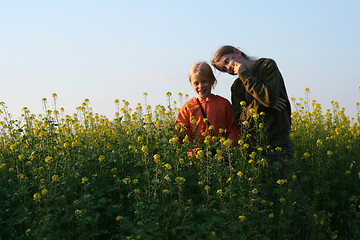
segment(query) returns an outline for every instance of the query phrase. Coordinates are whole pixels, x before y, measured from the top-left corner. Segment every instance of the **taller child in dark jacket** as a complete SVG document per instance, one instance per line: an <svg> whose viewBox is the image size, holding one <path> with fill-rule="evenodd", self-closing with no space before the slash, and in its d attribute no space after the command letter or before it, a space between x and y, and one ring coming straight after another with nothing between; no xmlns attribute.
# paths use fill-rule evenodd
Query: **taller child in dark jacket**
<svg viewBox="0 0 360 240"><path fill-rule="evenodd" d="M278 161L282 162L286 158L292 158L292 151L290 143L291 113L291 106L287 94L283 78L274 60L265 58L255 60L250 58L238 49L232 46L223 46L216 52L212 62L213 66L222 72L226 72L231 75L235 75L238 77L234 82L231 88L231 96L235 123L239 124L243 121L248 120L251 116L250 109L254 109L257 113L265 112L265 126L268 139L271 149L281 149L281 153L275 153L271 155L271 162ZM240 103L243 100L246 104L246 110L244 115Z"/></svg>

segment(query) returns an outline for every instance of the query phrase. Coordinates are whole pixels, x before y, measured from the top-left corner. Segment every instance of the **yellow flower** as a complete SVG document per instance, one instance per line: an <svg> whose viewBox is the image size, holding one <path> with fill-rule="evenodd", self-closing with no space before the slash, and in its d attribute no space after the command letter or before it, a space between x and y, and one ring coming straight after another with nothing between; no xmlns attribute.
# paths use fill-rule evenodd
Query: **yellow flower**
<svg viewBox="0 0 360 240"><path fill-rule="evenodd" d="M127 184L131 183L131 179L130 178L126 178L122 181L126 184Z"/></svg>
<svg viewBox="0 0 360 240"><path fill-rule="evenodd" d="M146 146L144 146L140 149L146 154L148 153L148 147Z"/></svg>
<svg viewBox="0 0 360 240"><path fill-rule="evenodd" d="M246 102L245 101L241 101L240 104L242 106L246 106Z"/></svg>
<svg viewBox="0 0 360 240"><path fill-rule="evenodd" d="M100 163L104 161L105 160L105 156L101 155L100 155L98 159Z"/></svg>
<svg viewBox="0 0 360 240"><path fill-rule="evenodd" d="M303 156L306 158L309 158L310 157L310 153L306 152L305 152Z"/></svg>
<svg viewBox="0 0 360 240"><path fill-rule="evenodd" d="M208 192L210 190L210 186L206 185L204 189Z"/></svg>
<svg viewBox="0 0 360 240"><path fill-rule="evenodd" d="M240 216L238 217L241 222L245 221L246 219L246 217L244 216Z"/></svg>
<svg viewBox="0 0 360 240"><path fill-rule="evenodd" d="M82 180L82 182L83 184L88 182L88 178L87 177L83 177Z"/></svg>
<svg viewBox="0 0 360 240"><path fill-rule="evenodd" d="M274 217L274 213L270 213L268 216L269 219L273 219Z"/></svg>
<svg viewBox="0 0 360 240"><path fill-rule="evenodd" d="M48 190L44 188L41 192L42 195L44 196L48 194Z"/></svg>
<svg viewBox="0 0 360 240"><path fill-rule="evenodd" d="M176 177L175 181L178 183L180 183L180 184L185 182L187 180L185 178L181 177Z"/></svg>
<svg viewBox="0 0 360 240"><path fill-rule="evenodd" d="M186 135L183 140L183 143L187 144L191 142L190 141L188 135Z"/></svg>
<svg viewBox="0 0 360 240"><path fill-rule="evenodd" d="M247 126L249 126L249 122L245 120L245 121L242 122L242 125Z"/></svg>
<svg viewBox="0 0 360 240"><path fill-rule="evenodd" d="M76 210L75 211L75 216L80 217L81 217L82 213L82 211L78 209Z"/></svg>
<svg viewBox="0 0 360 240"><path fill-rule="evenodd" d="M204 157L204 155L205 155L203 150L199 150L198 152L197 150L196 158L199 159Z"/></svg>
<svg viewBox="0 0 360 240"><path fill-rule="evenodd" d="M164 166L167 170L171 170L171 168L172 168L170 164L165 164Z"/></svg>
<svg viewBox="0 0 360 240"><path fill-rule="evenodd" d="M123 218L124 217L119 215L114 219L119 222L119 220L120 222Z"/></svg>
<svg viewBox="0 0 360 240"><path fill-rule="evenodd" d="M231 146L233 143L234 142L230 139L228 139L222 143L224 144L222 145L227 146Z"/></svg>
<svg viewBox="0 0 360 240"><path fill-rule="evenodd" d="M132 182L134 184L136 184L140 181L138 179L134 179Z"/></svg>
<svg viewBox="0 0 360 240"><path fill-rule="evenodd" d="M218 189L220 190L217 190L217 194L222 195L223 191L222 193L222 189Z"/></svg>
<svg viewBox="0 0 360 240"><path fill-rule="evenodd" d="M25 233L26 233L27 237L30 233L31 231L30 227L29 229L27 229Z"/></svg>
<svg viewBox="0 0 360 240"><path fill-rule="evenodd" d="M287 183L287 179L279 179L277 182L277 184L282 185L286 183Z"/></svg>
<svg viewBox="0 0 360 240"><path fill-rule="evenodd" d="M160 163L160 155L159 154L155 154L153 157L153 158L155 162L156 163Z"/></svg>
<svg viewBox="0 0 360 240"><path fill-rule="evenodd" d="M253 194L257 194L258 192L257 188L254 188L252 191Z"/></svg>
<svg viewBox="0 0 360 240"><path fill-rule="evenodd" d="M41 198L41 194L39 193L35 193L33 196L33 200L40 200Z"/></svg>
<svg viewBox="0 0 360 240"><path fill-rule="evenodd" d="M164 189L163 192L165 194L169 194L171 192L167 189Z"/></svg>
<svg viewBox="0 0 360 240"><path fill-rule="evenodd" d="M45 162L49 164L52 163L53 159L53 158L49 156L45 158Z"/></svg>
<svg viewBox="0 0 360 240"><path fill-rule="evenodd" d="M238 177L242 177L243 176L243 172L241 171L240 170L237 174Z"/></svg>

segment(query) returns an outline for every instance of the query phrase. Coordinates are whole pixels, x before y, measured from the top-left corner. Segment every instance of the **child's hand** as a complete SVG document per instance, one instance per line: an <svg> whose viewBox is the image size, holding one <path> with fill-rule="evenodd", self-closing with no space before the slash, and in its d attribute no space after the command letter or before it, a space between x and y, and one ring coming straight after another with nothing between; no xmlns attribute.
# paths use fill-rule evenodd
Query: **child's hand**
<svg viewBox="0 0 360 240"><path fill-rule="evenodd" d="M286 106L286 100L280 97L276 100L278 101L276 103L272 108L278 111L282 111Z"/></svg>
<svg viewBox="0 0 360 240"><path fill-rule="evenodd" d="M234 70L233 68L234 74L238 75L245 71L246 69L244 65L240 63L236 62L234 64Z"/></svg>

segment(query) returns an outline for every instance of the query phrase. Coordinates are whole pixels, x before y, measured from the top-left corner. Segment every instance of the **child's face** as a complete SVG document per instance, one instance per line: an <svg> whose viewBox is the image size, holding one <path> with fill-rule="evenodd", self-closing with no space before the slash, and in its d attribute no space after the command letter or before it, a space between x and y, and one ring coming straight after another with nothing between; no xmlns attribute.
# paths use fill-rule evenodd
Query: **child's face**
<svg viewBox="0 0 360 240"><path fill-rule="evenodd" d="M232 75L237 75L234 70L236 64L240 62L239 60L241 56L241 53L236 51L234 51L234 53L223 55L219 60L217 64L217 66L221 71L226 72Z"/></svg>
<svg viewBox="0 0 360 240"><path fill-rule="evenodd" d="M191 77L191 82L190 80L191 85L196 93L197 93L199 98L203 100L205 100L211 96L211 89L212 85L208 79L197 74L196 74Z"/></svg>

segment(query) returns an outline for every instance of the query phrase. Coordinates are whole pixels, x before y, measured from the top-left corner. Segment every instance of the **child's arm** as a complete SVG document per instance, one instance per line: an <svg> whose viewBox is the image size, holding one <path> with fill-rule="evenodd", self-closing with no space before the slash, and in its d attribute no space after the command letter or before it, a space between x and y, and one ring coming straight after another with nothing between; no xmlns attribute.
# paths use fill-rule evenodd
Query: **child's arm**
<svg viewBox="0 0 360 240"><path fill-rule="evenodd" d="M246 71L240 73L239 76L247 92L253 96L256 100L266 107L272 107L276 105L280 96L280 85L283 80L280 72L275 62L270 59L266 59L264 65L264 75L263 79L259 79L258 77L252 76L250 72Z"/></svg>
<svg viewBox="0 0 360 240"><path fill-rule="evenodd" d="M251 109L258 110L258 104L256 99L253 99L253 101L249 103L246 99L245 96L245 91L243 91L242 83L240 79L237 79L231 87L231 94L232 110L236 125L241 125L241 121L248 119L249 110ZM240 105L241 101L245 103L245 106Z"/></svg>
<svg viewBox="0 0 360 240"><path fill-rule="evenodd" d="M186 134L191 138L192 136L192 134L190 126L190 111L188 111L188 108L184 105L180 110L175 121L175 129L177 138L181 141L182 141Z"/></svg>

